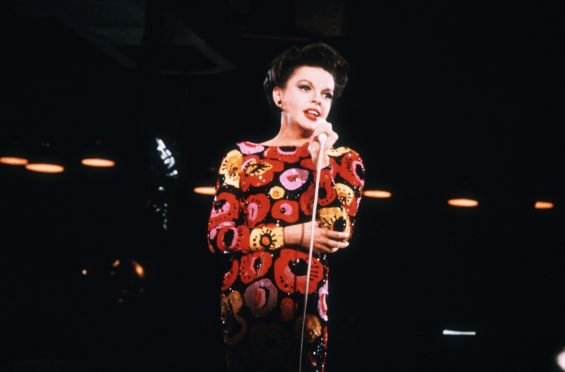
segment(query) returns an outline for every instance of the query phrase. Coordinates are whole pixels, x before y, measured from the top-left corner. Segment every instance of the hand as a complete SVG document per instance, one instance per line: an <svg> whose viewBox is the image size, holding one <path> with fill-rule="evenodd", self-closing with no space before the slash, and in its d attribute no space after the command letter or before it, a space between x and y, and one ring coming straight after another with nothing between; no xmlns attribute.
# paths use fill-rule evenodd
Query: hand
<svg viewBox="0 0 565 372"><path fill-rule="evenodd" d="M339 137L336 132L334 132L332 128L332 124L328 122L324 119L320 118L316 127L312 135L312 140L308 148L312 158L315 166L317 166L318 158L320 154L320 148L319 135L323 133L326 134L327 138L323 146L322 151L322 162L321 166L325 167L329 165L329 158L327 154L328 150L333 146Z"/></svg>
<svg viewBox="0 0 565 372"><path fill-rule="evenodd" d="M349 234L345 232L340 232L327 229L312 225L312 221L307 223L292 225L284 228L284 239L286 244L293 245L297 245L308 250L310 245L310 236L314 227L314 252L318 253L322 252L329 253L335 253L340 249L345 248L350 244L346 241L349 239Z"/></svg>

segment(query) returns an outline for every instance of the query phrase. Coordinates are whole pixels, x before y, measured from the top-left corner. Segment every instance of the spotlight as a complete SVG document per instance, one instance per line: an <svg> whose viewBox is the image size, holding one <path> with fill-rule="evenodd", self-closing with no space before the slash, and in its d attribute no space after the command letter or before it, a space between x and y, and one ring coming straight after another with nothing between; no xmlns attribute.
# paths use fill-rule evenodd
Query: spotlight
<svg viewBox="0 0 565 372"><path fill-rule="evenodd" d="M559 353L556 358L557 365L561 368L561 370L565 371L565 348L559 352Z"/></svg>
<svg viewBox="0 0 565 372"><path fill-rule="evenodd" d="M547 201L536 201L534 207L536 209L553 209L554 207L554 203Z"/></svg>
<svg viewBox="0 0 565 372"><path fill-rule="evenodd" d="M464 331L452 330L444 329L442 332L443 335L456 336L475 336L477 332L473 331Z"/></svg>
<svg viewBox="0 0 565 372"><path fill-rule="evenodd" d="M11 156L7 156L3 157L0 157L0 163L8 165L16 165L16 166L28 164L28 160L24 158Z"/></svg>
<svg viewBox="0 0 565 372"><path fill-rule="evenodd" d="M463 207L468 208L477 207L479 204L478 200L467 198L453 198L448 200L448 205L456 207Z"/></svg>
<svg viewBox="0 0 565 372"><path fill-rule="evenodd" d="M42 141L39 147L35 153L30 157L29 162L25 166L26 169L33 172L52 174L62 173L65 169L62 159L56 155L53 149L51 142L46 141Z"/></svg>
<svg viewBox="0 0 565 372"><path fill-rule="evenodd" d="M215 187L211 186L197 186L199 187L195 187L193 191L197 194L205 195L209 195L211 196L215 195Z"/></svg>
<svg viewBox="0 0 565 372"><path fill-rule="evenodd" d="M392 196L391 192L384 190L379 190L373 189L375 190L364 190L363 192L363 196L370 198L388 199Z"/></svg>
<svg viewBox="0 0 565 372"><path fill-rule="evenodd" d="M108 168L115 167L116 163L111 153L106 145L103 141L98 139L99 140L95 140L93 144L88 146L84 153L84 155L81 160L81 164L88 167L104 168Z"/></svg>
<svg viewBox="0 0 565 372"><path fill-rule="evenodd" d="M8 143L2 144L3 148L0 153L0 164L4 164L8 165L19 166L25 165L29 162L28 157L25 153L24 146L20 141L14 140Z"/></svg>

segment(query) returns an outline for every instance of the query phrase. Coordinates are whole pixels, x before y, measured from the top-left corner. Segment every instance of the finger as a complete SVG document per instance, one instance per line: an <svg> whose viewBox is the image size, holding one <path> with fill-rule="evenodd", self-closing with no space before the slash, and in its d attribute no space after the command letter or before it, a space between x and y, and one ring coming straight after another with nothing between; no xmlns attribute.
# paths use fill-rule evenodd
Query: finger
<svg viewBox="0 0 565 372"><path fill-rule="evenodd" d="M314 133L315 134L325 133L329 135L329 134L333 132L333 129L332 124L325 121L321 121L315 126L313 134Z"/></svg>
<svg viewBox="0 0 565 372"><path fill-rule="evenodd" d="M326 236L332 239L336 240L340 240L349 239L349 233L345 232L334 231L332 230L327 230L326 232Z"/></svg>
<svg viewBox="0 0 565 372"><path fill-rule="evenodd" d="M334 249L328 248L322 244L318 244L320 243L316 244L315 243L315 247L318 251L322 251L328 253L333 253L337 251L337 249Z"/></svg>
<svg viewBox="0 0 565 372"><path fill-rule="evenodd" d="M348 242L344 242L327 238L323 238L319 240L321 241L320 242L328 248L333 249L339 249L347 247L349 244Z"/></svg>

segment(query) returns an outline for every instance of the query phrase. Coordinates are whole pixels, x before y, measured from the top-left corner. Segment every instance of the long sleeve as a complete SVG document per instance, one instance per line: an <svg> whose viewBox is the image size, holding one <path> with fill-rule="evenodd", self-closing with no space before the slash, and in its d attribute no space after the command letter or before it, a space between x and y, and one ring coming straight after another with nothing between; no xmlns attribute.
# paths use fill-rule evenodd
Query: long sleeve
<svg viewBox="0 0 565 372"><path fill-rule="evenodd" d="M215 194L208 223L208 241L209 247L212 252L224 252L248 250L249 234L248 228L244 225L241 198L242 193L240 187L241 168L243 156L239 150L235 149L228 152L224 157L220 165Z"/></svg>
<svg viewBox="0 0 565 372"><path fill-rule="evenodd" d="M365 170L363 162L359 154L354 150L344 147L330 150L330 165L321 171L320 189L325 191L320 193L319 202L320 206L319 215L320 222L325 226L333 230L349 232L351 238L358 210L362 197L362 193L365 180Z"/></svg>
<svg viewBox="0 0 565 372"><path fill-rule="evenodd" d="M248 204L252 212L256 210L255 206L259 201L261 195L248 194L249 185L242 182L244 163L249 169L249 173L253 174L253 170L258 164L253 156L244 156L239 150L233 149L223 159L219 168L219 173L216 185L216 190L208 225L208 237L209 249L213 252L221 252L225 253L238 252L247 253L262 250L272 250L281 248L284 244L283 228L270 224L260 224L256 226L246 218ZM263 208L259 211L254 213L263 213Z"/></svg>

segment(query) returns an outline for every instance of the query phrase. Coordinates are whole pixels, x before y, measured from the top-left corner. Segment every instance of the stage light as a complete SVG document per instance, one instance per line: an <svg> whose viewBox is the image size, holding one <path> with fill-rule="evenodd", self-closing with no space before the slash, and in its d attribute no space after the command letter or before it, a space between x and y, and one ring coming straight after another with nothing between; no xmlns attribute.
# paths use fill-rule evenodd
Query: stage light
<svg viewBox="0 0 565 372"><path fill-rule="evenodd" d="M460 207L469 208L477 207L479 204L478 200L467 198L453 198L448 200L448 205L456 207Z"/></svg>
<svg viewBox="0 0 565 372"><path fill-rule="evenodd" d="M392 195L391 192L384 190L367 190L363 191L363 196L370 198L374 198L385 199L391 198Z"/></svg>
<svg viewBox="0 0 565 372"><path fill-rule="evenodd" d="M473 331L461 331L444 329L442 332L443 335L456 336L475 336L477 332Z"/></svg>
<svg viewBox="0 0 565 372"><path fill-rule="evenodd" d="M103 168L115 167L115 163L113 160L101 158L84 158L81 160L81 164L85 166Z"/></svg>
<svg viewBox="0 0 565 372"><path fill-rule="evenodd" d="M109 148L104 141L98 139L86 145L83 152L83 156L81 160L81 164L88 167L105 168L110 168L116 166L116 162L112 153Z"/></svg>
<svg viewBox="0 0 565 372"><path fill-rule="evenodd" d="M10 140L1 144L2 149L0 151L0 163L7 165L20 166L28 164L29 161L25 146L21 141L17 140Z"/></svg>
<svg viewBox="0 0 565 372"><path fill-rule="evenodd" d="M28 164L28 160L20 157L7 156L5 157L0 157L0 163L8 165L13 165L17 166L24 165Z"/></svg>
<svg viewBox="0 0 565 372"><path fill-rule="evenodd" d="M536 209L553 209L554 207L554 203L547 201L536 201L534 207Z"/></svg>
<svg viewBox="0 0 565 372"><path fill-rule="evenodd" d="M40 173L44 173L53 174L60 173L64 172L64 168L62 165L50 163L30 163L25 166L27 170Z"/></svg>
<svg viewBox="0 0 565 372"><path fill-rule="evenodd" d="M209 195L211 196L215 195L215 187L211 186L200 186L194 188L194 192L197 194L205 195Z"/></svg>
<svg viewBox="0 0 565 372"><path fill-rule="evenodd" d="M144 278L145 276L145 272L143 266L138 262L134 260L131 261L134 267L134 269L139 278Z"/></svg>
<svg viewBox="0 0 565 372"><path fill-rule="evenodd" d="M57 154L50 141L42 141L39 146L32 149L28 164L24 165L27 170L34 172L50 174L57 174L65 171L61 154Z"/></svg>
<svg viewBox="0 0 565 372"><path fill-rule="evenodd" d="M561 369L561 370L565 371L565 349L564 349L557 355L556 360L557 364Z"/></svg>

